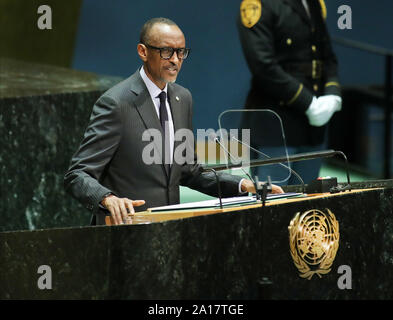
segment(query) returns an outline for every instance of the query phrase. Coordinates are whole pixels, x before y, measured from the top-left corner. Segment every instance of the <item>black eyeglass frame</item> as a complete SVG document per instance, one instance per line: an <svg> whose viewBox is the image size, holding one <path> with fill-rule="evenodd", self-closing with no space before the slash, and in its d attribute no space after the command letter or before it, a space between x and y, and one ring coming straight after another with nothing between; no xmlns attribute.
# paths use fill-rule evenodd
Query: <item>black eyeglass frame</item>
<svg viewBox="0 0 393 320"><path fill-rule="evenodd" d="M184 48L186 47L181 48L163 47L158 47L152 46L148 44L142 43L143 44L147 47L152 49L159 50L160 54L160 57L165 60L167 60L171 59L174 53L175 52L176 52L178 59L184 60L188 57L191 50L190 48ZM169 57L163 57L162 54L162 50L165 49L171 49L172 52ZM185 50L181 59L179 56L179 50Z"/></svg>

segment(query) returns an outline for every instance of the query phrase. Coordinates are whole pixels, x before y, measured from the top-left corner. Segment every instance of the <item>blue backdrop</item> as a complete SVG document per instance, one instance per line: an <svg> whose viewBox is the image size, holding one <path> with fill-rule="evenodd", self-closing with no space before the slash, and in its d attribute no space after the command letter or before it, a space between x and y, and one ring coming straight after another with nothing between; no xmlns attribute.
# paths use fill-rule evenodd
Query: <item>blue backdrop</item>
<svg viewBox="0 0 393 320"><path fill-rule="evenodd" d="M185 61L177 82L191 90L194 100L194 128L217 128L217 118L222 110L243 106L249 87L250 74L241 50L236 27L236 21L241 0L191 1L169 0L165 1L153 0L84 0L81 12L72 68L104 74L127 77L134 72L141 64L136 52L140 29L144 22L153 17L163 16L174 20L185 33L187 45L192 48L191 56ZM391 0L380 0L372 2L364 0L349 1L333 0L325 0L328 10L327 22L331 35L349 38L393 49L393 25L392 20L393 4ZM340 77L343 84L382 83L384 78L383 58L334 45L340 64ZM337 25L338 16L337 9L342 4L351 5L353 16L353 30L340 30Z"/></svg>

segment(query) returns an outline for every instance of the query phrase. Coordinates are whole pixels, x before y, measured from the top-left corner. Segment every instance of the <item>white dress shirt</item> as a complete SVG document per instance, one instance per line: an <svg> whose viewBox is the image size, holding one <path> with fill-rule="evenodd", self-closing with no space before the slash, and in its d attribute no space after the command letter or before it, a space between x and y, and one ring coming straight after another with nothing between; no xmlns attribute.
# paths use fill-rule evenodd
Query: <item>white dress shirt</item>
<svg viewBox="0 0 393 320"><path fill-rule="evenodd" d="M140 74L149 92L151 98L155 107L158 119L160 118L160 100L158 96L163 90L166 93L166 106L168 117L168 122L170 149L170 164L174 163L173 162L174 136L174 128L172 116L171 111L168 100L167 89L167 84L164 89L162 90L155 84L149 79L144 70L143 65L140 70Z"/></svg>
<svg viewBox="0 0 393 320"><path fill-rule="evenodd" d="M302 0L302 2L304 6L309 17L311 18L310 13L309 7L307 1L306 0Z"/></svg>

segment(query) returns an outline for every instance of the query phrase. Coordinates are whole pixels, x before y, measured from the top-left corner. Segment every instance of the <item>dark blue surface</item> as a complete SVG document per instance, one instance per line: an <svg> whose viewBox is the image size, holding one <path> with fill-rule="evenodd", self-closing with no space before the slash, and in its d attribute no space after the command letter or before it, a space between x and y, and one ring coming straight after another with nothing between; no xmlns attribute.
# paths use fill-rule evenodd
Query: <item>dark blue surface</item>
<svg viewBox="0 0 393 320"><path fill-rule="evenodd" d="M219 112L229 108L239 107L243 105L249 86L249 72L243 57L237 34L236 19L239 9L240 2L236 0L224 1L200 1L196 2L172 0L163 2L159 1L123 0L112 2L105 0L85 0L83 4L75 53L73 68L112 75L127 76L134 72L141 63L136 52L136 47L139 37L140 28L145 21L153 17L162 16L172 19L178 24L185 34L187 44L192 50L190 56L184 63L177 82L191 90L194 100L194 128L218 128L217 119Z"/></svg>
<svg viewBox="0 0 393 320"><path fill-rule="evenodd" d="M174 20L181 28L185 34L187 43L192 49L190 57L184 64L177 82L191 90L194 98L194 128L218 128L217 119L220 112L229 108L242 107L249 87L250 74L241 50L236 27L236 18L239 12L240 0L202 1L169 0L165 1L151 0L119 0L112 2L108 0L85 0L82 7L74 57L73 68L105 74L127 77L135 71L141 63L135 51L140 29L144 22L152 17L163 16ZM364 0L349 1L335 0L326 0L328 11L328 26L332 36L344 37L393 49L393 25L392 20L393 4L391 0L380 0L372 2ZM384 83L384 61L382 57L375 56L339 46L334 46L340 62L340 75L342 83L349 84ZM353 30L340 30L337 25L338 16L337 8L344 4L351 5L353 13Z"/></svg>
<svg viewBox="0 0 393 320"><path fill-rule="evenodd" d="M366 1L366 0L347 1L339 0L325 0L328 10L328 25L331 36L341 37L363 42L393 50L393 2L389 0ZM339 72L342 84L384 84L384 58L379 56L353 49L348 48L338 45L333 45L339 60ZM337 21L340 16L336 11L342 5L349 5L352 9L352 30L340 30L337 25Z"/></svg>

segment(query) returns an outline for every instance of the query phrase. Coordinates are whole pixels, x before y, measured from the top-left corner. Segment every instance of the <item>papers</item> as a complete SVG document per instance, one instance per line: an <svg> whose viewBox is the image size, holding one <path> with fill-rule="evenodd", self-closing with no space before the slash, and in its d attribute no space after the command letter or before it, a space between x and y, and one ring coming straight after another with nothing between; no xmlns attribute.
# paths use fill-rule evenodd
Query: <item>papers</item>
<svg viewBox="0 0 393 320"><path fill-rule="evenodd" d="M284 193L280 194L270 194L267 196L267 200L272 200L288 198L299 197L305 197L306 195L302 193Z"/></svg>
<svg viewBox="0 0 393 320"><path fill-rule="evenodd" d="M195 202L193 202L166 206L150 208L148 211L155 212L160 211L160 212L164 211L183 210L191 209L210 208L216 208L220 206L220 203L218 198L215 199ZM257 203L256 196L239 196L241 197L222 198L222 203L223 207L233 206L240 205ZM267 201L279 199L291 198L294 197L300 197L305 196L301 193L285 193L281 194L269 194L267 197Z"/></svg>
<svg viewBox="0 0 393 320"><path fill-rule="evenodd" d="M211 199L213 200L208 200L196 202L186 203L175 205L164 206L160 207L150 208L149 210L153 212L158 211L180 210L189 209L206 208L219 207L220 205L219 199ZM256 196L241 196L243 197L222 198L222 202L223 206L237 205L244 204L252 203L256 203Z"/></svg>

